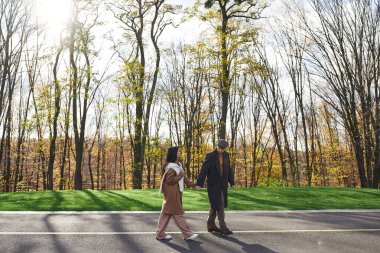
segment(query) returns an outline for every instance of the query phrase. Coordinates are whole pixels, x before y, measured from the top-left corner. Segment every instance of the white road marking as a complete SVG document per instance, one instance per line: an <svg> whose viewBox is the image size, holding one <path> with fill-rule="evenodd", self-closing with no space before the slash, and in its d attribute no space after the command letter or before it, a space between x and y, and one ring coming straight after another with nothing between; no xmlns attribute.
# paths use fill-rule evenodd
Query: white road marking
<svg viewBox="0 0 380 253"><path fill-rule="evenodd" d="M152 231L145 232L0 232L0 235L153 235L156 233ZM329 232L380 232L380 228L373 229L330 229L308 230L267 230L245 231L234 231L234 234L263 233L301 233L308 232L306 233ZM201 234L210 234L206 231L194 231L194 233ZM181 232L166 232L169 234L181 234Z"/></svg>

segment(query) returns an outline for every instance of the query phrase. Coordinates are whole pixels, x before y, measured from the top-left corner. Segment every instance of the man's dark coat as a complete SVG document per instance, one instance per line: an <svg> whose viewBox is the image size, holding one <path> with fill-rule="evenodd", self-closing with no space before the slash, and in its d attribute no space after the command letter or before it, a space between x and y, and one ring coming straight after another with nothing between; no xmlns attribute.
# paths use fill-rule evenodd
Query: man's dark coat
<svg viewBox="0 0 380 253"><path fill-rule="evenodd" d="M207 176L207 186L209 201L212 209L217 210L221 199L221 192L223 192L224 200L224 206L227 207L228 205L227 198L227 194L228 182L232 187L235 183L232 169L230 165L230 160L229 155L225 150L223 153L223 172L221 176L219 157L217 149L215 150L207 154L202 166L201 170L198 176L196 185L202 187Z"/></svg>

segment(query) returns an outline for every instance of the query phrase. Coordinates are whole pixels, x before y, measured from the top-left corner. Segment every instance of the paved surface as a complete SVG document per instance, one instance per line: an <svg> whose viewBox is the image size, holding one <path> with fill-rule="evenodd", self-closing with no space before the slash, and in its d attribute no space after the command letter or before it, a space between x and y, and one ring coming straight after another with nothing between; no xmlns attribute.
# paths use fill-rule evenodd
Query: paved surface
<svg viewBox="0 0 380 253"><path fill-rule="evenodd" d="M14 213L0 212L0 252L137 252L216 252L220 253L241 252L344 252L380 252L380 211L372 212L365 212L239 212L227 213L226 221L230 228L236 233L229 237L223 237L218 234L211 234L206 232L205 223L207 216L206 212L186 213L187 221L193 230L200 234L196 241L184 241L181 234L171 220L168 231L174 238L169 241L163 242L155 240L154 234L158 213Z"/></svg>

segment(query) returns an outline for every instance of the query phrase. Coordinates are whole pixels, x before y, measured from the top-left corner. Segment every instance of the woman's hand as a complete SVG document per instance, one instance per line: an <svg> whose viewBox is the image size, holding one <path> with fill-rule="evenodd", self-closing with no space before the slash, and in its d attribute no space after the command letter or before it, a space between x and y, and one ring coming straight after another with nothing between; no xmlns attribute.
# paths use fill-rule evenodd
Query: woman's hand
<svg viewBox="0 0 380 253"><path fill-rule="evenodd" d="M182 170L181 169L178 175L180 178L184 177L184 171Z"/></svg>

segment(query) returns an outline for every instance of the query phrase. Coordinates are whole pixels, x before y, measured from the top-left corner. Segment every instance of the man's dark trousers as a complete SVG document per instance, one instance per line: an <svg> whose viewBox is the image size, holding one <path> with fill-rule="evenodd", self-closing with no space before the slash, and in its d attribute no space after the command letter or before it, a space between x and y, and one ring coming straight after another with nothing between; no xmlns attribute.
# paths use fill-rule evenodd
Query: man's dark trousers
<svg viewBox="0 0 380 253"><path fill-rule="evenodd" d="M223 192L221 192L221 201L219 202L218 209L215 209L217 210L211 208L209 212L209 216L208 218L207 225L208 229L214 228L216 227L215 220L217 215L218 217L220 228L222 230L227 228L225 221L224 201L224 199Z"/></svg>

